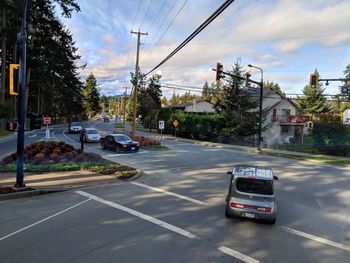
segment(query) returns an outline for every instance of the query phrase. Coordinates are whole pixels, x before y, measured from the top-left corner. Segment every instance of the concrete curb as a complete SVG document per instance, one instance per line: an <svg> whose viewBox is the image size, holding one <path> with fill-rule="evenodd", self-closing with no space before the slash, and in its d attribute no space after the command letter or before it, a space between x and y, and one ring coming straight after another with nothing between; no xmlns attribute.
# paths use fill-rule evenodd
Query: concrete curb
<svg viewBox="0 0 350 263"><path fill-rule="evenodd" d="M141 170L137 169L137 173L136 175L124 178L119 178L117 177L109 179L97 181L87 182L82 182L74 184L60 185L49 187L37 187L32 189L34 190L30 190L5 194L0 194L0 201L12 199L17 198L29 197L47 194L73 190L80 188L88 187L96 185L105 184L109 182L113 182L117 180L127 181L131 181L139 179L144 173Z"/></svg>

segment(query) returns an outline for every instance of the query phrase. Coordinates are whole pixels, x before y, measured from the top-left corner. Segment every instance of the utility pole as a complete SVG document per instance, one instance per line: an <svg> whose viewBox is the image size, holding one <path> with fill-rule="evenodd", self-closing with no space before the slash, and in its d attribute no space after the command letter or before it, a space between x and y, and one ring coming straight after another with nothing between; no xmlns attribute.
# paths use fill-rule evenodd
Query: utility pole
<svg viewBox="0 0 350 263"><path fill-rule="evenodd" d="M124 99L123 110L123 125L125 125L126 117L126 99L127 91L128 87L125 87Z"/></svg>
<svg viewBox="0 0 350 263"><path fill-rule="evenodd" d="M133 115L132 128L131 135L133 136L135 135L136 125L137 104L137 96L138 84L139 66L139 54L140 40L140 36L143 35L148 35L148 33L143 33L138 30L138 32L131 31L132 34L137 34L137 51L136 60L135 79L135 83L133 95Z"/></svg>
<svg viewBox="0 0 350 263"><path fill-rule="evenodd" d="M6 19L6 8L4 3L1 10L1 27L3 34L2 32L1 41L1 86L1 91L0 102L3 103L5 102L5 93L6 87L5 89L6 81L6 37L5 33ZM15 62L16 61L12 62L15 63Z"/></svg>

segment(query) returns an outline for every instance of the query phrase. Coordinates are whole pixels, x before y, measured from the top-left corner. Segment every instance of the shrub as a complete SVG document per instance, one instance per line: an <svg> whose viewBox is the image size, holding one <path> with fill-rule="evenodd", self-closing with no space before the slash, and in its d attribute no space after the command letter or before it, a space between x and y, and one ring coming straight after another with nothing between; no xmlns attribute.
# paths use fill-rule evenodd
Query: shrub
<svg viewBox="0 0 350 263"><path fill-rule="evenodd" d="M61 150L59 148L55 148L52 153L57 155L61 155Z"/></svg>
<svg viewBox="0 0 350 263"><path fill-rule="evenodd" d="M51 153L51 158L55 163L59 161L60 159L60 155L58 154L53 153L52 155Z"/></svg>
<svg viewBox="0 0 350 263"><path fill-rule="evenodd" d="M84 161L85 157L85 154L84 153L80 153L76 156L75 160L79 162L80 162Z"/></svg>
<svg viewBox="0 0 350 263"><path fill-rule="evenodd" d="M68 160L72 160L73 158L73 153L71 152L67 152L64 154L64 158Z"/></svg>
<svg viewBox="0 0 350 263"><path fill-rule="evenodd" d="M43 153L39 153L35 155L34 158L35 163L40 163L41 162L45 159L45 155Z"/></svg>
<svg viewBox="0 0 350 263"><path fill-rule="evenodd" d="M4 157L2 161L4 164L9 164L13 162L14 162L14 160L12 156L10 155L5 157Z"/></svg>

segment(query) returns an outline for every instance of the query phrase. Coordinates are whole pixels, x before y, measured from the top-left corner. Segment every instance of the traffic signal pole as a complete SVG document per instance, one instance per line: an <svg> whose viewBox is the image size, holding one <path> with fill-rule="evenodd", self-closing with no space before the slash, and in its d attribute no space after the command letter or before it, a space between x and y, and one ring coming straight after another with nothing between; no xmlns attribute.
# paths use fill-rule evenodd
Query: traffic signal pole
<svg viewBox="0 0 350 263"><path fill-rule="evenodd" d="M26 79L26 63L27 29L27 24L26 20L27 12L27 0L22 0L22 7L21 14L22 24L21 31L19 39L20 48L19 63L19 84L18 107L18 120L17 143L17 151L16 174L16 181L15 188L21 188L25 187L24 180L23 158L24 152L24 144L25 106L25 101Z"/></svg>

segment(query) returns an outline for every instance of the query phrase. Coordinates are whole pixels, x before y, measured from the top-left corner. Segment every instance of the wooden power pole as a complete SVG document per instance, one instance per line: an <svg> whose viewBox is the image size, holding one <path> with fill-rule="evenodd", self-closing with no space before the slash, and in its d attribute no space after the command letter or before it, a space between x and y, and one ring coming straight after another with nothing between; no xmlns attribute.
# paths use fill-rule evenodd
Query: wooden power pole
<svg viewBox="0 0 350 263"><path fill-rule="evenodd" d="M131 31L132 34L137 34L137 50L136 61L135 78L135 82L133 96L133 114L132 127L131 136L135 136L136 124L137 104L137 94L138 88L139 62L139 54L140 40L140 36L143 35L148 35L148 33L143 33L138 30L138 32Z"/></svg>

